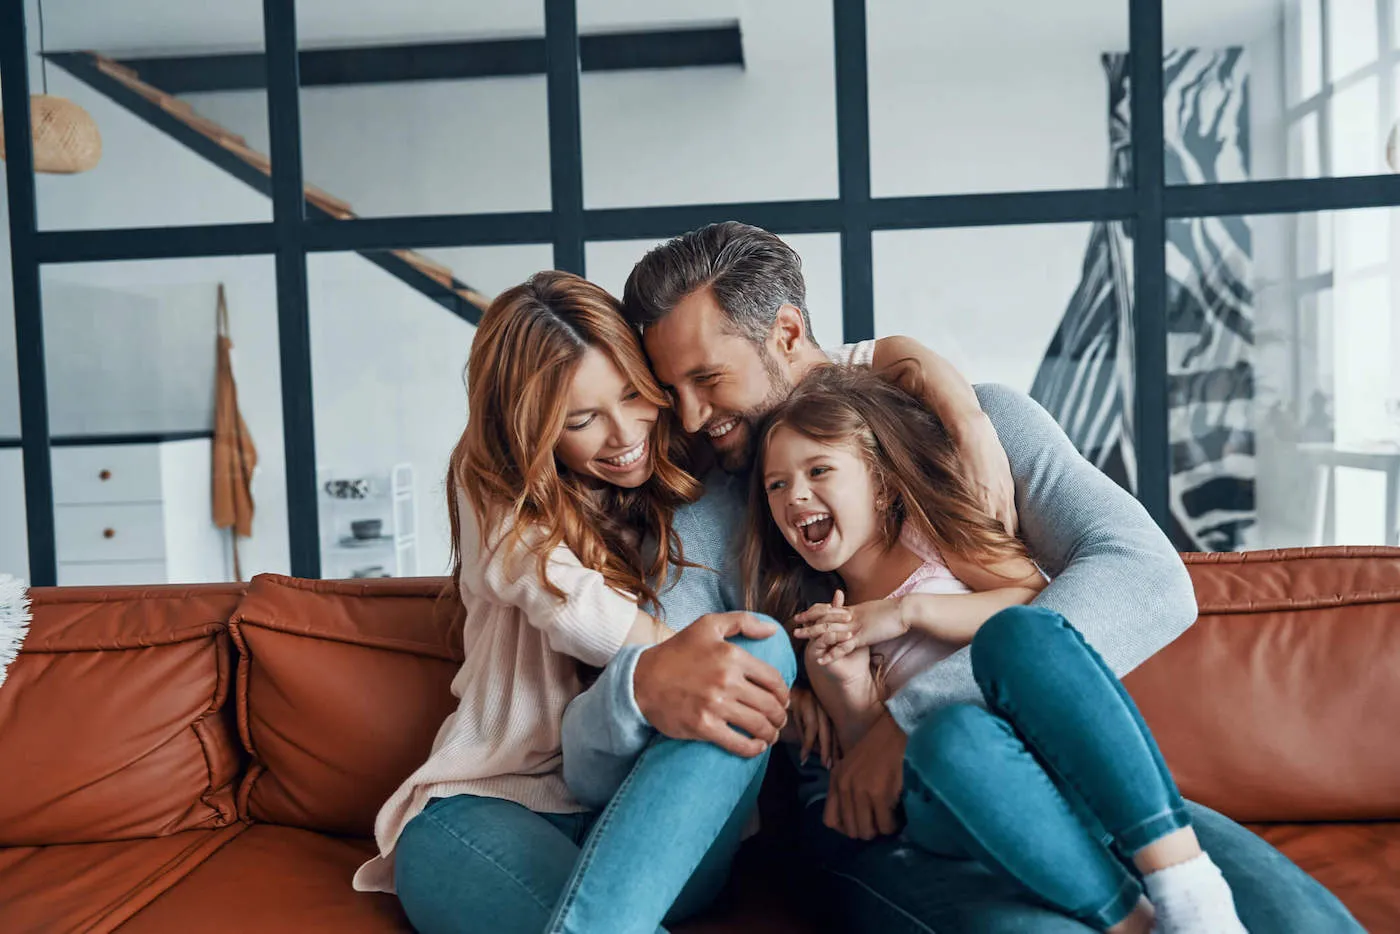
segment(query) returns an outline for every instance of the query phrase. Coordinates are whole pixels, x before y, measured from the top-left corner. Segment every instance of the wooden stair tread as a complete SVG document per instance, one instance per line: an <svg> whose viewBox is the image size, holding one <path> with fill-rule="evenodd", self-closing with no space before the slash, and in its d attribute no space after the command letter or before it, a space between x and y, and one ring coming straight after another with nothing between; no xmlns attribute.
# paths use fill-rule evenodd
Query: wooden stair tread
<svg viewBox="0 0 1400 934"><path fill-rule="evenodd" d="M192 105L141 80L135 70L94 52L88 52L99 70L230 152L265 175L271 176L271 158L248 146L244 137L197 113ZM412 250L389 250L392 255L484 312L490 302L487 297L459 283L450 268ZM338 220L353 219L356 215L349 203L309 183L304 185L305 200Z"/></svg>

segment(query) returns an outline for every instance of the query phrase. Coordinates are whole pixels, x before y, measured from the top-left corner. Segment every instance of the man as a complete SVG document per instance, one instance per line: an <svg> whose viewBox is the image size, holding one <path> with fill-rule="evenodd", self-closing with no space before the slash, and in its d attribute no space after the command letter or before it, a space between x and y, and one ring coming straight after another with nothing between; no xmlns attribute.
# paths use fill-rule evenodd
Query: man
<svg viewBox="0 0 1400 934"><path fill-rule="evenodd" d="M996 385L970 390L944 361L910 340L888 339L824 353L811 338L799 259L778 237L747 225L727 222L692 232L653 249L633 270L624 295L625 312L639 329L658 379L670 389L683 428L708 440L720 464L733 474L748 471L756 422L815 367L828 363L871 366L920 393L949 426L995 514L1010 526L1017 521L997 471L1004 455L1013 478L1021 538L1053 580L1035 602L1066 615L1120 677L1179 635L1196 618L1192 584L1172 546L1135 500L1081 457L1047 413L1024 395ZM826 877L819 888L843 930L1086 931L1080 923L1052 911L974 862L935 857L900 838L897 817L906 737L928 712L954 702L982 703L965 648L918 676L888 701L879 722L836 764L824 802L817 789L804 804L804 836ZM783 720L775 700L743 675L734 654L717 650L727 633L703 619L660 646L622 652L566 715L565 768L593 804L607 800L654 729L669 737L709 741L741 755L755 755L775 741ZM1233 888L1240 916L1251 930L1313 932L1360 930L1334 897L1265 842L1218 814L1192 804L1196 833ZM734 609L733 594L716 594L714 609ZM998 435L1005 451L988 449Z"/></svg>

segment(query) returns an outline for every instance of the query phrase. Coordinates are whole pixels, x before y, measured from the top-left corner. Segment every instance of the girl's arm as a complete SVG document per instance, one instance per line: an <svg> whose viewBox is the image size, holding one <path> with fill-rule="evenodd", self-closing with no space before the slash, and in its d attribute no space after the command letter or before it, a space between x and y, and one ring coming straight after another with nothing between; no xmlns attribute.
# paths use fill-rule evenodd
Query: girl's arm
<svg viewBox="0 0 1400 934"><path fill-rule="evenodd" d="M827 665L853 651L900 636L914 629L960 647L969 644L982 625L1003 608L1030 603L1048 582L1030 560L1021 557L988 565L945 557L948 570L974 592L970 593L944 594L912 593L899 598L870 601L850 606L820 604L794 618L801 627L793 634L809 640L819 665Z"/></svg>

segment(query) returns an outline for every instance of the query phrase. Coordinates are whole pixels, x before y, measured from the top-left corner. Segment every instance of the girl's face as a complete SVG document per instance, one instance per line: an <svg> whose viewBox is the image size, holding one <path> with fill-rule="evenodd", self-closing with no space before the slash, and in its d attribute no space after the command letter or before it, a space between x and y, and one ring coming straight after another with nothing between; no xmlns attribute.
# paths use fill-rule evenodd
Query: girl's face
<svg viewBox="0 0 1400 934"><path fill-rule="evenodd" d="M638 488L650 478L654 466L653 431L660 413L657 406L643 398L609 357L596 348L589 347L580 361L569 386L564 429L555 447L556 459L579 476L625 488Z"/></svg>
<svg viewBox="0 0 1400 934"><path fill-rule="evenodd" d="M763 481L772 518L788 542L812 568L826 572L838 571L864 549L882 547L882 524L876 501L879 492L863 457L850 445L819 442L785 426L777 429L769 438L762 461Z"/></svg>

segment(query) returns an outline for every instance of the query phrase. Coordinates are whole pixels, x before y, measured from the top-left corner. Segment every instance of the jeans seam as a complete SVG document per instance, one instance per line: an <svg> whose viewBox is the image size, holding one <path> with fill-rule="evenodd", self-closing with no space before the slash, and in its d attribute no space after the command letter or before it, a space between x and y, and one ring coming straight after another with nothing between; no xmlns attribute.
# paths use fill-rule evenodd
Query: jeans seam
<svg viewBox="0 0 1400 934"><path fill-rule="evenodd" d="M536 895L524 880L490 854L475 845L472 841L460 834L447 823L438 818L435 814L422 814L424 818L438 827L460 844L486 861L500 872L507 878L514 882L533 900L543 909L549 910L550 906Z"/></svg>
<svg viewBox="0 0 1400 934"><path fill-rule="evenodd" d="M615 803L622 799L633 783L641 762L655 747L656 738L644 749L590 831L577 859L572 876L572 881L567 890L561 894L554 911L554 920L544 934L562 934L566 917L571 910L583 881L585 870L596 852L599 841L612 821Z"/></svg>
<svg viewBox="0 0 1400 934"><path fill-rule="evenodd" d="M903 907L859 878L851 874L828 868L827 872L834 877L847 880L865 891L882 903L902 916L924 934L936 934L936 931Z"/></svg>
<svg viewBox="0 0 1400 934"><path fill-rule="evenodd" d="M980 850L990 853L990 849L972 830L942 794L936 785L928 781L912 760L906 759L905 763L906 767L925 793L936 798L958 823L965 834L975 842ZM1098 923L1104 911L1118 903L1126 888L1137 885L1132 876L1123 869L1124 878L1114 895L1106 901L1096 910L1080 913L1070 913L1078 919ZM1015 874L1002 865L989 867L1015 880ZM1036 896L1054 904L1052 900L1031 889ZM1029 886L1017 879L1018 884L1029 890ZM979 862L983 862L979 854L974 853ZM1048 774L1046 777L1053 787L1053 782ZM1110 923L1117 923L1120 918Z"/></svg>

